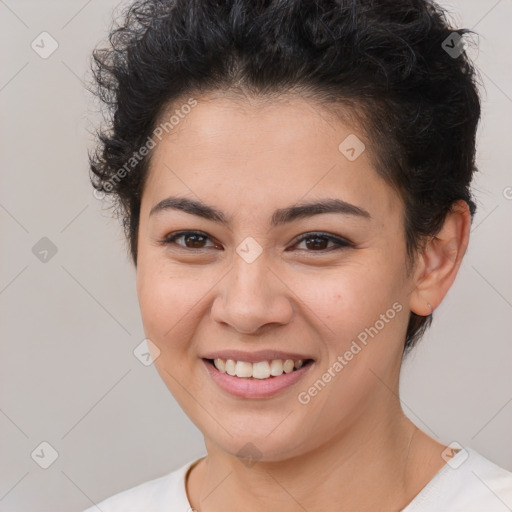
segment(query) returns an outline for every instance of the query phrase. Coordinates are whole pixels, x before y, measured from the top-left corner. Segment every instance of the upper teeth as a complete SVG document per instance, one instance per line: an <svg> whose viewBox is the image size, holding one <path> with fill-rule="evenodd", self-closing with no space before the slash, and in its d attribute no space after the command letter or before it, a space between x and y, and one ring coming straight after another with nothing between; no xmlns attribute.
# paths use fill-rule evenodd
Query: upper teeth
<svg viewBox="0 0 512 512"><path fill-rule="evenodd" d="M262 361L254 363L241 361L237 361L230 359L225 360L221 358L216 358L213 363L217 369L223 373L226 373L232 376L243 377L247 378L251 377L259 379L265 379L271 376L279 376L283 373L291 373L294 369L299 369L303 364L303 360L294 361L289 359L283 361L279 359L268 361Z"/></svg>

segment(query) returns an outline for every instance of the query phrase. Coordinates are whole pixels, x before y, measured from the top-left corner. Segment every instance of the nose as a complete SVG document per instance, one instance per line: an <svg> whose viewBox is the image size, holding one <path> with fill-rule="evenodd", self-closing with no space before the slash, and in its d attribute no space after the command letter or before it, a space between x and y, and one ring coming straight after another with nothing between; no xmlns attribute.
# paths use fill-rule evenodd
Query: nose
<svg viewBox="0 0 512 512"><path fill-rule="evenodd" d="M271 324L282 325L289 323L293 315L293 307L290 299L292 294L276 271L271 268L264 253L254 261L249 264L236 254L234 260L233 267L219 284L218 292L213 302L211 313L211 318L216 322L227 325L240 333L249 334L254 334Z"/></svg>

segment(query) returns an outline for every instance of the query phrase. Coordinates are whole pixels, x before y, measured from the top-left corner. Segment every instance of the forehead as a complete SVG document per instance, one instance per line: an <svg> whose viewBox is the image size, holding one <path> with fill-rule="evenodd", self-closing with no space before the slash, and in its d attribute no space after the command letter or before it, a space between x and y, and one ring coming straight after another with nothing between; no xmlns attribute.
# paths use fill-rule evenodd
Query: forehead
<svg viewBox="0 0 512 512"><path fill-rule="evenodd" d="M269 99L243 99L222 94L196 97L196 105L181 115L179 121L158 141L153 153L143 196L143 209L147 212L157 202L172 194L195 195L218 205L235 203L248 209L261 208L263 204L286 205L308 199L334 197L359 205L369 211L374 218L401 213L401 201L392 188L388 186L376 172L370 156L372 148L363 131L355 124L347 124L313 102L296 95ZM174 103L172 109L161 116L160 124L179 108L179 103ZM347 144L360 154L355 159L346 157Z"/></svg>

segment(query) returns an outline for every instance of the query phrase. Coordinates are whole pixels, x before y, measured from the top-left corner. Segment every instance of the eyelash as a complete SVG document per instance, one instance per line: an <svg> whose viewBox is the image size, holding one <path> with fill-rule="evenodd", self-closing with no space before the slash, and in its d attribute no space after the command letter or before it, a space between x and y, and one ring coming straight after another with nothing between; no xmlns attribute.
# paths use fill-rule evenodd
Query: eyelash
<svg viewBox="0 0 512 512"><path fill-rule="evenodd" d="M296 241L294 245L297 245L306 240L316 237L326 239L337 245L326 249L316 250L311 250L303 249L307 252L314 253L326 253L335 250L340 250L354 247L354 244L347 240L322 232L310 232L303 235ZM196 249L187 247L179 244L175 244L175 241L180 238L190 235L197 235L211 239L207 234L199 231L181 231L169 235L159 242L163 245L169 245L173 244L177 245L182 249L199 252L209 248L207 247L198 248Z"/></svg>

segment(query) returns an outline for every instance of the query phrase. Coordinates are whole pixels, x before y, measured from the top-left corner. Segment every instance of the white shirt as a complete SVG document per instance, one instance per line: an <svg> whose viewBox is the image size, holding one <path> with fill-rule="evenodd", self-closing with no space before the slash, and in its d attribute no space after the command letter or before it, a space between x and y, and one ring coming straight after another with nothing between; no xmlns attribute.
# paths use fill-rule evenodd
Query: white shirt
<svg viewBox="0 0 512 512"><path fill-rule="evenodd" d="M496 465L469 447L457 453L401 512L512 512L512 473ZM196 459L161 477L143 483L114 495L87 509L82 512L189 512L193 510L187 498L185 480L188 469L201 459Z"/></svg>

